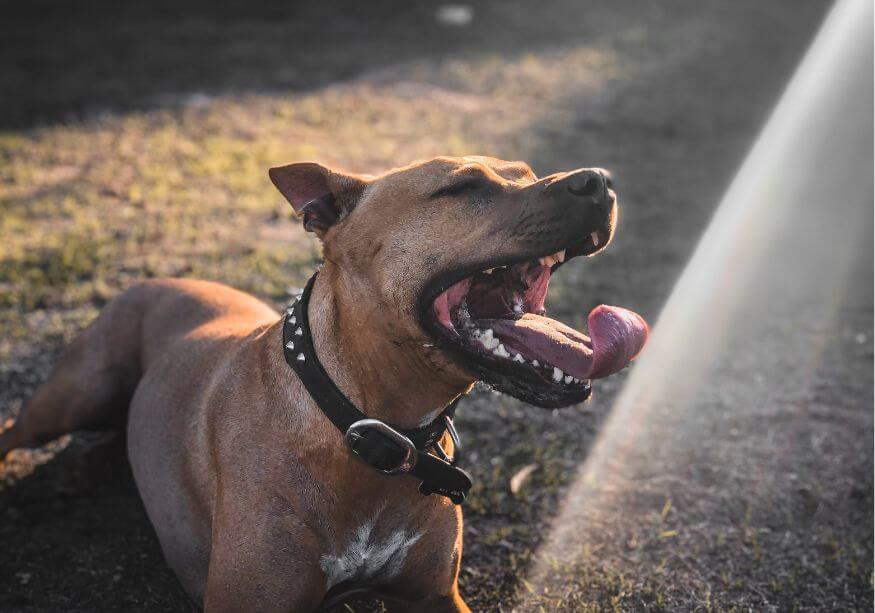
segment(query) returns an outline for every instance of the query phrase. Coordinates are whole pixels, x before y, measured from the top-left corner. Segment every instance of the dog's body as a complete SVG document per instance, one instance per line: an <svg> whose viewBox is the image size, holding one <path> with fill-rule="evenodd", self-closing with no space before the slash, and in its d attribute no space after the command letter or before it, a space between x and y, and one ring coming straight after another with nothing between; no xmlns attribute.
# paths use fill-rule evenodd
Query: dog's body
<svg viewBox="0 0 875 613"><path fill-rule="evenodd" d="M371 587L387 598L425 610L465 610L455 587L461 549L461 512L446 499L418 494L415 479L390 479L360 463L339 443L340 435L321 413L283 359L281 322L277 313L254 298L220 284L201 281L169 280L146 282L117 297L67 351L58 367L24 412L17 435L49 440L64 431L98 427L117 421L129 398L128 451L137 485L168 562L194 600L209 610L274 610L303 611L316 609L331 589ZM319 340L320 358L339 386L368 413L367 400L331 351L325 313L313 309L313 336ZM323 295L331 290L319 283L313 295ZM412 413L409 425L423 419Z"/></svg>
<svg viewBox="0 0 875 613"><path fill-rule="evenodd" d="M76 340L12 426L0 436L0 458L15 447L37 445L70 430L123 425L126 412L129 456L136 482L167 559L192 599L211 611L310 611L345 591L366 589L383 596L391 609L426 611L467 611L456 586L462 547L462 512L445 497L420 495L414 477L383 475L356 459L285 361L282 350L282 321L277 313L254 298L220 284L198 281L149 281L118 296ZM567 175L537 181L527 166L482 158L438 159L372 179L336 174L315 165L294 165L272 179L325 244L325 265L316 279L309 310L311 332L320 361L339 389L366 414L405 429L424 425L474 382L474 374L432 343L411 310L429 277L446 265L440 257L459 262L474 243L479 254L507 251L507 239L487 225L462 233L448 254L434 246L441 233L460 229L460 209L428 204L441 196L440 183L472 166L513 195L532 188L515 219L525 219L531 198ZM516 233L545 251L538 233ZM453 451L446 434L442 445Z"/></svg>

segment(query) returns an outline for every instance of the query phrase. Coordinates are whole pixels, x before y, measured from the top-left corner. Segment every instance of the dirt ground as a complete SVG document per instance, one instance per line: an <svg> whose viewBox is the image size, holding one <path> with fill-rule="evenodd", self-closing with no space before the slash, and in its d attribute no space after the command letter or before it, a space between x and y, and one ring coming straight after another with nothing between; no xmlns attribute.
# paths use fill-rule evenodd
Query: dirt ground
<svg viewBox="0 0 875 613"><path fill-rule="evenodd" d="M623 217L615 243L596 259L568 264L551 284L548 306L560 319L580 328L591 307L602 302L630 307L653 322L729 182L829 6L825 1L735 2L477 2L471 25L453 28L436 22L433 5L422 3L303 4L155 3L125 9L107 1L73 5L41 0L14 6L0 26L0 415L15 416L71 335L91 320L108 298L144 277L166 275L217 278L280 305L318 261L318 247L293 220L265 176L271 164L313 158L367 173L435 154L479 153L528 161L539 174L593 164L613 169ZM628 374L597 382L593 401L577 408L545 412L482 389L461 403L458 421L476 488L467 504L462 591L473 610L872 610L872 291L871 236L845 292L838 335L792 402L824 408L787 425L812 444L784 448L785 458L752 489L739 488L743 474L717 472L714 464L746 471L744 459L690 450L688 467L663 492L656 474L647 492L650 516L629 507L629 518L648 518L624 551L582 556L573 568L557 569L556 593L533 595L525 578L579 466L586 458ZM132 482L121 436L76 433L35 452L15 451L0 467L0 611L188 611L180 588L165 564ZM716 450L727 436L756 438L753 423L739 421L704 430L701 449ZM528 463L539 466L519 494L509 493L508 478ZM702 471L716 471L707 492L693 487ZM353 602L355 611L380 610L380 603ZM718 398L702 401L711 413L721 408Z"/></svg>

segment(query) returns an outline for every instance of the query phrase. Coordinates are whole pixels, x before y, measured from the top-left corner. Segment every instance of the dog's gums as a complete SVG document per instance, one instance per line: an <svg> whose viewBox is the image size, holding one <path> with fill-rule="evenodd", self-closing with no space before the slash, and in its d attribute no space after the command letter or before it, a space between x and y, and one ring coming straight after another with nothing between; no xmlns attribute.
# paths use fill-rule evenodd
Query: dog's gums
<svg viewBox="0 0 875 613"><path fill-rule="evenodd" d="M638 314L622 308L600 305L589 314L587 335L546 316L545 300L551 275L569 259L578 255L591 255L611 237L606 232L594 231L580 243L547 256L484 269L453 283L433 300L431 316L439 325L442 337L459 348L484 371L498 371L499 385L508 378L517 379L515 387L524 387L535 393L548 390L546 407L570 402L550 399L554 396L572 401L588 396L591 379L605 377L625 367L644 346L648 335L648 325Z"/></svg>

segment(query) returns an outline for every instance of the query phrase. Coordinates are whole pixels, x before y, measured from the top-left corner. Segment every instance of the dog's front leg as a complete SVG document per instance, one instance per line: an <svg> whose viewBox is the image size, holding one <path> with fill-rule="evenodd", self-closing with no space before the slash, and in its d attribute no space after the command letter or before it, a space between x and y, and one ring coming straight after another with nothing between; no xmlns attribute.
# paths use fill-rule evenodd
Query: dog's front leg
<svg viewBox="0 0 875 613"><path fill-rule="evenodd" d="M308 534L290 534L263 526L240 526L237 531L214 534L214 538L204 599L204 612L209 613L238 613L242 611L277 612L304 612L317 610L326 593L326 580L315 548L308 547Z"/></svg>
<svg viewBox="0 0 875 613"><path fill-rule="evenodd" d="M267 569L256 571L247 571L238 575L233 569L237 564L224 564L217 561L216 567L211 563L204 601L204 613L238 613L244 611L251 611L283 613L317 611L325 595L324 576L316 564L301 568L299 573L289 577L283 577L284 581L279 581L279 577L264 575L260 580L253 574L270 573Z"/></svg>

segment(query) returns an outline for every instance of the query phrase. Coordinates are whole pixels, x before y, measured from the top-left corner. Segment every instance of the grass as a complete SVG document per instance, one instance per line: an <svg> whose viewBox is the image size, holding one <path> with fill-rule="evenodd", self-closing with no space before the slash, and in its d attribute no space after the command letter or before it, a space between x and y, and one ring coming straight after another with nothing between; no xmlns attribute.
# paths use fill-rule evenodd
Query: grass
<svg viewBox="0 0 875 613"><path fill-rule="evenodd" d="M292 161L314 159L360 171L378 171L406 161L442 154L459 155L481 150L512 158L525 154L516 136L533 117L528 102L564 80L560 65L578 65L583 86L588 87L614 73L616 60L609 51L581 48L540 58L524 54L515 63L488 56L473 62L448 61L435 69L413 62L392 82L359 81L298 96L237 96L199 102L184 108L103 117L80 123L27 132L0 132L0 264L0 336L23 338L31 333L23 320L34 309L68 309L89 302L98 304L140 279L158 276L192 276L219 279L270 300L281 301L290 285L301 283L320 255L317 242L303 232L284 201L267 179L267 168ZM497 102L503 111L489 123L480 122L480 113Z"/></svg>

